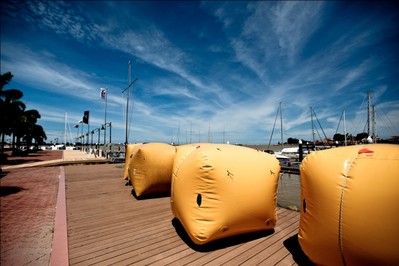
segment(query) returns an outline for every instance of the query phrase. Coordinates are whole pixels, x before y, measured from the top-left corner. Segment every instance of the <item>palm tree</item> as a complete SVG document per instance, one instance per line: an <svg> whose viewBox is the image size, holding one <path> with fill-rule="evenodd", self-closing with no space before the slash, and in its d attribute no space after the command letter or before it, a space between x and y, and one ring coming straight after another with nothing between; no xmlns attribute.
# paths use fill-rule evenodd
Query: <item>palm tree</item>
<svg viewBox="0 0 399 266"><path fill-rule="evenodd" d="M15 139L16 137L17 150L20 148L21 144L21 140L25 140L28 150L30 146L31 146L35 128L37 121L41 116L37 110L29 110L25 111L21 114L19 116L15 121L14 126L13 124L14 134Z"/></svg>
<svg viewBox="0 0 399 266"><path fill-rule="evenodd" d="M25 135L22 137L25 139L28 149L31 145L34 137L36 126L37 120L41 118L41 117L38 111L36 110L28 110L24 112L23 116L26 117L26 122Z"/></svg>
<svg viewBox="0 0 399 266"><path fill-rule="evenodd" d="M13 76L10 72L1 75L0 82L0 125L1 143L2 153L4 150L4 145L5 135L10 135L14 132L12 126L14 122L24 111L26 107L24 103L20 101L23 95L22 91L15 89L3 90L3 87L9 83Z"/></svg>
<svg viewBox="0 0 399 266"><path fill-rule="evenodd" d="M47 137L42 126L38 125L35 124L33 130L32 136L35 141L35 148L38 149L38 145L40 145L44 143L44 139L45 141L47 138Z"/></svg>
<svg viewBox="0 0 399 266"><path fill-rule="evenodd" d="M15 89L3 90L3 87L9 83L13 76L10 72L1 75L0 82L0 133L2 136L1 142L2 152L4 151L4 143L5 135L13 135L13 148L14 150L15 139L17 144L17 151L20 148L21 140L25 140L28 148L31 146L33 138L35 139L36 145L43 142L47 137L42 127L36 124L38 119L42 117L37 110L26 110L25 104L20 100L23 96L22 91Z"/></svg>
<svg viewBox="0 0 399 266"><path fill-rule="evenodd" d="M7 73L2 74L0 78L0 89L1 91L3 87L8 84L11 79L12 79L13 75L12 76L11 72L7 72Z"/></svg>

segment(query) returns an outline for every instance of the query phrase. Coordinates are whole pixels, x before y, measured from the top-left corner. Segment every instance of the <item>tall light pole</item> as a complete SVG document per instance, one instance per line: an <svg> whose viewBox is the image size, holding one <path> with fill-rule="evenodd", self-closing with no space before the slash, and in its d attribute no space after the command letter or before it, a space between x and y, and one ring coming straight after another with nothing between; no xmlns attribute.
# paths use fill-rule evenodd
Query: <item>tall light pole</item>
<svg viewBox="0 0 399 266"><path fill-rule="evenodd" d="M132 82L130 82L131 78L131 74L130 76L131 70L131 63L129 60L128 65L128 86L122 92L123 94L126 90L127 92L127 96L126 113L125 132L125 146L129 145L128 144L128 130L129 124L128 126L129 116L129 111L130 93L130 87L138 80L137 78Z"/></svg>
<svg viewBox="0 0 399 266"><path fill-rule="evenodd" d="M112 142L112 122L107 122L107 123L102 125L101 130L104 130L106 133L107 125L110 129L110 133L109 140L110 145Z"/></svg>
<svg viewBox="0 0 399 266"><path fill-rule="evenodd" d="M92 130L91 133L91 144L89 145L93 146L93 140L94 130Z"/></svg>
<svg viewBox="0 0 399 266"><path fill-rule="evenodd" d="M101 88L100 91L100 97L105 100L105 104L104 121L104 126L106 126L107 122L106 123L107 119L107 93L108 95L107 90L106 88ZM106 129L104 132L104 146L106 143Z"/></svg>
<svg viewBox="0 0 399 266"><path fill-rule="evenodd" d="M315 144L315 134L314 129L313 114L313 109L314 108L310 107L311 118L311 122L312 138L313 144Z"/></svg>
<svg viewBox="0 0 399 266"><path fill-rule="evenodd" d="M125 134L125 146L127 146L128 142L128 120L129 110L130 92L131 74L131 61L129 61L128 64L128 81L127 96L126 113L126 117Z"/></svg>
<svg viewBox="0 0 399 266"><path fill-rule="evenodd" d="M280 122L281 138L281 145L282 149L284 148L284 144L283 131L284 133L283 128L283 120L282 107L282 103L281 101L279 105L280 117Z"/></svg>
<svg viewBox="0 0 399 266"><path fill-rule="evenodd" d="M112 141L112 126L111 122L107 123L109 124L110 131L109 142L111 145Z"/></svg>
<svg viewBox="0 0 399 266"><path fill-rule="evenodd" d="M98 135L97 148L98 150L100 143L100 134L101 128L97 128L99 129L95 129L98 131Z"/></svg>
<svg viewBox="0 0 399 266"><path fill-rule="evenodd" d="M368 127L367 132L368 136L370 136L370 91L368 91L368 97L367 112L367 129Z"/></svg>

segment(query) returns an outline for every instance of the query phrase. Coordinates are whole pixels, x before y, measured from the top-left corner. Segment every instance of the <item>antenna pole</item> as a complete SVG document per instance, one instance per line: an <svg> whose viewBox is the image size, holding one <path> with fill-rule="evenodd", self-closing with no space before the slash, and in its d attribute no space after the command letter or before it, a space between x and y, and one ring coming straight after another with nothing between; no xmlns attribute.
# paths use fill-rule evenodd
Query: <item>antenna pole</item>
<svg viewBox="0 0 399 266"><path fill-rule="evenodd" d="M370 135L370 91L368 91L368 99L367 114L367 122L368 130L367 132L369 137Z"/></svg>
<svg viewBox="0 0 399 266"><path fill-rule="evenodd" d="M312 136L313 144L315 144L315 134L314 130L313 115L313 110L311 106L310 108L311 116L311 120Z"/></svg>
<svg viewBox="0 0 399 266"><path fill-rule="evenodd" d="M106 145L106 133L107 129L106 131L107 123L107 97L108 91L106 91L105 96L105 105L104 120L104 145Z"/></svg>
<svg viewBox="0 0 399 266"><path fill-rule="evenodd" d="M282 149L284 148L283 133L283 123L282 108L282 102L280 102L280 107L279 105L280 112L280 116L281 132L281 141Z"/></svg>
<svg viewBox="0 0 399 266"><path fill-rule="evenodd" d="M346 126L346 118L345 109L343 112L343 118L344 134L344 143L346 147L347 145L347 134L346 129L347 131Z"/></svg>
<svg viewBox="0 0 399 266"><path fill-rule="evenodd" d="M373 105L372 108L372 134L373 142L376 143L377 143L376 136L377 136L376 131L376 114L375 105Z"/></svg>
<svg viewBox="0 0 399 266"><path fill-rule="evenodd" d="M225 144L225 126L224 124L223 131L223 144Z"/></svg>
<svg viewBox="0 0 399 266"><path fill-rule="evenodd" d="M126 113L126 117L125 134L125 146L129 145L128 144L128 125L129 107L130 94L131 76L131 63L129 60L128 65L128 81L127 96Z"/></svg>
<svg viewBox="0 0 399 266"><path fill-rule="evenodd" d="M66 148L67 134L67 112L65 112L64 121L64 142Z"/></svg>

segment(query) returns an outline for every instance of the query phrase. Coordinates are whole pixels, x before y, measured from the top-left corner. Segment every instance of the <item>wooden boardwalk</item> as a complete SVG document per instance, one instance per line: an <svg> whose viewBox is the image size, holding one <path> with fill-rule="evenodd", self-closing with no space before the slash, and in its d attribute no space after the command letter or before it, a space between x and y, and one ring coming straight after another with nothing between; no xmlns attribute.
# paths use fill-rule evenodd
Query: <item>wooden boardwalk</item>
<svg viewBox="0 0 399 266"><path fill-rule="evenodd" d="M299 213L282 208L278 208L278 222L275 229L267 232L253 234L217 241L206 246L196 246L190 242L181 225L173 216L170 207L170 197L166 196L138 200L131 195L131 186L125 186L126 181L121 179L123 172L123 164L65 166L69 261L70 265L179 265L189 264L194 265L240 265L294 265L298 264L309 265L307 260L299 248L297 237L299 222Z"/></svg>

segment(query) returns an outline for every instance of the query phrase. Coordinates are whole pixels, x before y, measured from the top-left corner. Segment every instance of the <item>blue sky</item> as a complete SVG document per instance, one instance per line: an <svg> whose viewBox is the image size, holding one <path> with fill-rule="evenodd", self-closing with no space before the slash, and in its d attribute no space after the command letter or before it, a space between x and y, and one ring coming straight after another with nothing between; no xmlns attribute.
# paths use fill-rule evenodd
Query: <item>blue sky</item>
<svg viewBox="0 0 399 266"><path fill-rule="evenodd" d="M215 2L81 1L64 2L2 1L1 6L1 73L12 72L14 77L8 88L18 88L24 92L23 100L29 109L37 109L42 116L38 123L43 126L48 136L48 142L64 138L64 118L66 113L73 138L78 132L73 127L82 117L84 111L90 110L90 129L97 129L104 121L105 103L100 97L100 87L108 88L107 122L112 121L112 142L125 143L125 124L126 94L121 94L128 84L128 62L131 61L131 79L139 79L131 91L129 142L145 142L156 141L181 143L202 141L254 144L268 144L279 104L283 106L284 142L289 137L312 140L310 106L314 110L327 137L332 137L336 132L341 115L345 109L348 133L355 135L366 130L367 90L371 91L371 103L376 107L376 132L382 139L399 134L399 5L387 2L279 2ZM278 119L272 143L280 141L280 124ZM343 134L342 121L337 132ZM323 137L320 127L315 119L319 134Z"/></svg>

